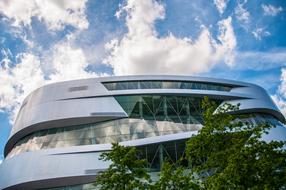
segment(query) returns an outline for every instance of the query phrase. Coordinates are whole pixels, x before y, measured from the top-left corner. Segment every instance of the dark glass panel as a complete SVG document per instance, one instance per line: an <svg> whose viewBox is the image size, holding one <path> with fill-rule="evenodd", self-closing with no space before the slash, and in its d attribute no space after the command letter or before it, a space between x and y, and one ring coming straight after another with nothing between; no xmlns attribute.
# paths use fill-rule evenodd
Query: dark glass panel
<svg viewBox="0 0 286 190"><path fill-rule="evenodd" d="M159 153L160 155L159 150L159 144L154 144L151 146L147 146L147 157L146 159L149 164L149 168L152 168L156 170L160 170L160 160Z"/></svg>
<svg viewBox="0 0 286 190"><path fill-rule="evenodd" d="M124 90L128 89L128 83L126 82L119 82L121 83L117 83L116 89L119 90Z"/></svg>
<svg viewBox="0 0 286 190"><path fill-rule="evenodd" d="M191 84L193 83L189 82L181 82L180 89L192 89Z"/></svg>
<svg viewBox="0 0 286 190"><path fill-rule="evenodd" d="M130 81L132 82L128 82L128 89L138 89L139 87L138 86L138 82L134 81Z"/></svg>
<svg viewBox="0 0 286 190"><path fill-rule="evenodd" d="M166 102L164 98L160 98L159 100L160 100L159 106L156 111L156 116L155 116L157 121L166 121L167 119L166 104Z"/></svg>
<svg viewBox="0 0 286 190"><path fill-rule="evenodd" d="M176 157L176 153L175 144L172 140L171 142L167 142L162 144L164 157L164 160L168 161L172 163L176 163L177 158Z"/></svg>
<svg viewBox="0 0 286 190"><path fill-rule="evenodd" d="M224 84L216 84L199 82L179 81L121 81L117 82L106 82L102 84L109 90L119 90L140 89L189 89L206 90L225 91L229 91L233 88L232 87Z"/></svg>
<svg viewBox="0 0 286 190"><path fill-rule="evenodd" d="M139 83L141 84L140 85L141 89L152 89L152 82L150 81L143 81Z"/></svg>
<svg viewBox="0 0 286 190"><path fill-rule="evenodd" d="M152 88L154 89L158 89L163 88L162 85L162 81L153 81L151 85Z"/></svg>
<svg viewBox="0 0 286 190"><path fill-rule="evenodd" d="M195 98L184 96L168 96L170 95L154 96L150 95L136 96L130 95L132 96L124 96L127 98L122 98L122 96L115 97L116 99L122 107L128 114L130 118L138 118L138 111L140 115L140 110L142 110L142 117L147 120L168 121L176 123L198 123L202 122L201 110L200 105L202 98ZM131 105L138 104L135 111L131 111L129 104L126 104L126 99L132 101ZM139 104L142 99L142 105ZM221 101L217 101L218 105Z"/></svg>

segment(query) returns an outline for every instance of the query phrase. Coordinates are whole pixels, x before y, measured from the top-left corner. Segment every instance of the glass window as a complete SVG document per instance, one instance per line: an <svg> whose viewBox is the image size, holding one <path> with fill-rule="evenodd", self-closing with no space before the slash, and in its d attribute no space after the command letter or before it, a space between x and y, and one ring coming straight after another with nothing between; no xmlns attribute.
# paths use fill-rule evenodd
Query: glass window
<svg viewBox="0 0 286 190"><path fill-rule="evenodd" d="M180 124L183 126L178 126L178 124L171 121L156 121L153 116L152 120L148 120L135 118L127 118L99 123L78 126L80 129L76 129L77 126L72 126L73 130L62 130L70 127L64 127L59 130L55 129L52 130L57 132L53 134L46 134L44 141L40 139L44 138L38 134L43 132L42 131L36 132L32 134L27 136L22 140L21 139L10 152L8 155L8 158L14 156L22 152L37 151L35 150L45 149L65 147L85 145L96 144L103 144L115 142L119 142L156 136L176 133L181 132L185 132L198 129L194 127L190 128L184 125L186 124Z"/></svg>
<svg viewBox="0 0 286 190"><path fill-rule="evenodd" d="M37 151L35 150L54 148L75 146L95 144L102 144L126 141L151 137L199 130L202 126L203 122L200 104L202 98L189 97L185 96L179 96L163 95L159 96L147 95L132 95L128 96L116 96L115 98L122 107L128 114L128 118L123 118L109 121L73 126L68 126L60 128L53 128L35 132L24 137L18 142L15 145L8 155L9 158L22 152ZM262 122L268 122L274 125L278 125L281 123L270 115L256 114L252 114L239 118L240 121L249 123L255 125ZM221 101L216 99L218 106ZM170 148L166 148L168 153Z"/></svg>
<svg viewBox="0 0 286 190"><path fill-rule="evenodd" d="M225 91L229 91L234 87L229 85L224 84L208 83L200 82L180 81L119 81L117 82L104 82L103 85L109 90L119 90L140 89L185 89L206 90Z"/></svg>

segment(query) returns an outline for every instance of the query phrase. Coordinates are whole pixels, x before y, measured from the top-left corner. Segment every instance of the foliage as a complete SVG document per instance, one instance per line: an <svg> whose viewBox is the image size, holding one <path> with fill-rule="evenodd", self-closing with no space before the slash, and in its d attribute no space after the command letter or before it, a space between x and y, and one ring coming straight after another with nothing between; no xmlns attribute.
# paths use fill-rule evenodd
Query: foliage
<svg viewBox="0 0 286 190"><path fill-rule="evenodd" d="M193 175L199 175L202 180L202 184L201 188L210 189L286 189L286 150L282 148L285 143L276 141L266 142L262 140L262 134L266 133L273 126L268 123L264 123L254 126L248 123L243 123L235 118L239 117L228 113L238 110L239 105L234 106L226 103L223 107L219 108L212 102L205 98L202 104L204 121L204 125L199 134L189 139L187 143L187 155Z"/></svg>
<svg viewBox="0 0 286 190"><path fill-rule="evenodd" d="M146 160L138 159L136 155L136 147L127 147L121 146L117 143L112 144L112 151L103 153L100 158L105 161L110 161L112 162L107 170L103 171L97 176L95 184L102 190L131 190L136 189L141 190L145 189L151 181L150 176L147 174L145 166L146 166Z"/></svg>
<svg viewBox="0 0 286 190"><path fill-rule="evenodd" d="M255 126L249 123L242 122L245 116L230 114L235 111L239 111L239 105L224 104L218 108L216 104L205 98L202 103L204 126L198 133L187 141L186 148L186 155L182 157L178 163L172 164L166 160L157 179L153 182L146 168L146 161L138 158L135 147L125 147L113 143L112 150L101 155L101 159L112 162L108 169L100 173L96 179L96 185L102 190L132 190L130 189L171 190L206 189L286 189L286 159L285 142L280 142L276 141L266 142L262 139L262 135L268 132L270 128L275 127L268 123L262 123ZM182 160L188 160L188 167L181 164Z"/></svg>
<svg viewBox="0 0 286 190"><path fill-rule="evenodd" d="M177 164L170 164L169 162L165 162L159 175L159 180L154 184L153 189L160 190L182 190L199 189L199 185L197 185L195 178L190 175L190 172L186 168L182 166L178 166Z"/></svg>

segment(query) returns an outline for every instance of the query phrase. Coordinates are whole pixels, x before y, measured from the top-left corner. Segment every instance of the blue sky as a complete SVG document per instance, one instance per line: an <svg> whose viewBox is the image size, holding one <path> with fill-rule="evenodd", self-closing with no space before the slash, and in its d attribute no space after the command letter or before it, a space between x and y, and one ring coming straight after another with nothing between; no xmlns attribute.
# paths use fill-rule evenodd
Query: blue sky
<svg viewBox="0 0 286 190"><path fill-rule="evenodd" d="M286 0L246 0L242 1L218 0L157 0L115 0L111 1L91 0L80 0L76 1L62 0L44 0L40 1L32 0L28 2L24 0L2 0L0 4L0 146L0 155L3 155L3 148L20 105L25 96L35 89L45 84L55 82L74 79L112 75L147 74L175 74L204 76L230 79L250 82L263 86L283 112L286 113Z"/></svg>

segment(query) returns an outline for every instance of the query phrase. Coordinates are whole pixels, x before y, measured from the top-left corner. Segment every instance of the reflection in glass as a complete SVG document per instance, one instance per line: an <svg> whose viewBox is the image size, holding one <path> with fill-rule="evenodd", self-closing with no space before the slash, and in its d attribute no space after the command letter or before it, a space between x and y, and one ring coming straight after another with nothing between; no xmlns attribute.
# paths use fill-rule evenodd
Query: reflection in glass
<svg viewBox="0 0 286 190"><path fill-rule="evenodd" d="M57 128L53 128L40 131L30 134L18 141L8 155L9 158L20 153L44 149L75 146L97 144L103 144L115 142L120 142L146 138L199 130L202 126L203 122L200 104L202 98L189 97L185 96L179 96L155 95L143 95L139 96L117 96L116 99L128 115L128 118L123 118L104 122ZM241 118L242 122L247 122L253 125L263 122L270 122L276 126L280 124L275 118L269 115L253 114L248 117ZM216 100L219 105L220 101Z"/></svg>
<svg viewBox="0 0 286 190"><path fill-rule="evenodd" d="M109 90L121 90L142 89L187 89L204 90L225 91L229 91L234 87L229 85L224 84L210 83L199 82L183 81L159 81L153 80L155 81L129 81L109 82L104 82L103 85Z"/></svg>
<svg viewBox="0 0 286 190"><path fill-rule="evenodd" d="M186 140L187 139L182 139L184 140L179 140L167 142L152 144L145 145L136 147L137 151L137 155L139 159L145 159L147 162L146 168L148 172L153 173L151 172L156 172L154 173L159 172L162 166L164 161L167 161L171 163L178 163L179 159L180 160L180 164L187 166L187 160L181 159L185 152ZM47 190L87 190L96 189L96 187L91 183L87 184L69 186L52 188L46 189ZM156 175L152 175L155 177L156 180Z"/></svg>
<svg viewBox="0 0 286 190"><path fill-rule="evenodd" d="M196 131L200 129L201 125L199 124L191 124L175 123L167 121L149 121L142 119L137 119L126 118L117 120L94 124L90 124L60 128L49 129L45 135L44 131L39 131L25 137L17 143L8 155L9 158L20 153L25 152L51 148L65 147L85 145L98 144L103 144L115 142L119 142L132 140L164 135L184 132L191 131Z"/></svg>

